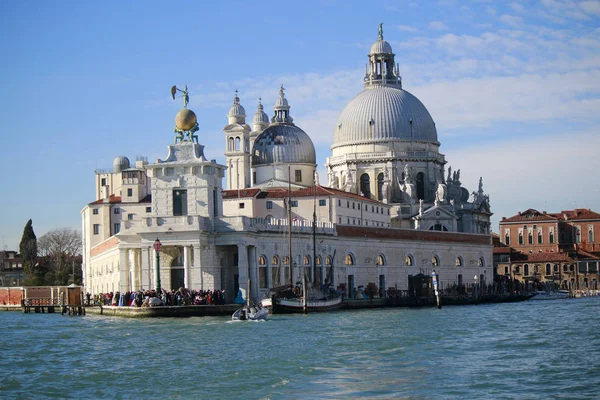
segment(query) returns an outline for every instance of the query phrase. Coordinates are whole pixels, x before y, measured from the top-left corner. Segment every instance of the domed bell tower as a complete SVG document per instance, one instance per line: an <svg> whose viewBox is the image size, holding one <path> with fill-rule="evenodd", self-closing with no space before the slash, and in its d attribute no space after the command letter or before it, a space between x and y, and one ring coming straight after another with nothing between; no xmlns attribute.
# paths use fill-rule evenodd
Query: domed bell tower
<svg viewBox="0 0 600 400"><path fill-rule="evenodd" d="M233 190L246 188L250 188L250 136L251 128L245 121L246 115L244 107L241 106L236 90L233 104L229 110L228 117L228 124L223 129L226 136L226 149L225 154L228 168L227 175L227 188Z"/></svg>

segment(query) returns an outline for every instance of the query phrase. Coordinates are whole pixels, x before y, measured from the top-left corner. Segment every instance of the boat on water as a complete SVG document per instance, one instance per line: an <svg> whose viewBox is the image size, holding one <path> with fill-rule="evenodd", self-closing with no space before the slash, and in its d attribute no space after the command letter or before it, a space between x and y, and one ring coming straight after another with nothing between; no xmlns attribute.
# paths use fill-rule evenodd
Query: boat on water
<svg viewBox="0 0 600 400"><path fill-rule="evenodd" d="M560 290L562 291L536 291L533 297L530 298L530 300L552 300L563 299L568 298L568 291L564 291Z"/></svg>
<svg viewBox="0 0 600 400"><path fill-rule="evenodd" d="M340 309L343 305L341 296L337 296L333 298L312 299L296 298L276 298L272 308L274 314L285 313L319 312L320 311L332 311Z"/></svg>
<svg viewBox="0 0 600 400"><path fill-rule="evenodd" d="M265 320L268 318L269 310L260 306L243 306L235 311L232 316L232 321L248 321Z"/></svg>

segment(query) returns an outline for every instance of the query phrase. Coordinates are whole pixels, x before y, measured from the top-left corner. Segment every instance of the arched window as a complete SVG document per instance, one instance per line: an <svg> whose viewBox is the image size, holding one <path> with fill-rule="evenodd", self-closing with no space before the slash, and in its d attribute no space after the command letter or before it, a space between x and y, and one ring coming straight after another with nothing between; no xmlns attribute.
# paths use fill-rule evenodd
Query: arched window
<svg viewBox="0 0 600 400"><path fill-rule="evenodd" d="M320 265L322 264L322 260L321 256L316 256L315 261L316 265Z"/></svg>
<svg viewBox="0 0 600 400"><path fill-rule="evenodd" d="M530 265L526 264L524 266L524 276L529 276L529 266Z"/></svg>
<svg viewBox="0 0 600 400"><path fill-rule="evenodd" d="M524 243L523 233L521 232L519 232L519 244L521 245L525 244Z"/></svg>
<svg viewBox="0 0 600 400"><path fill-rule="evenodd" d="M228 149L229 151L233 151L235 147L234 144L234 138L230 137L232 138L229 138L228 145Z"/></svg>
<svg viewBox="0 0 600 400"><path fill-rule="evenodd" d="M303 259L304 265L311 265L311 257L307 255L305 255Z"/></svg>
<svg viewBox="0 0 600 400"><path fill-rule="evenodd" d="M354 259L353 255L349 253L349 254L346 255L345 260L345 265L354 265Z"/></svg>
<svg viewBox="0 0 600 400"><path fill-rule="evenodd" d="M370 179L369 174L365 173L361 175L360 180L360 189L364 197L370 198L371 197L370 186Z"/></svg>
<svg viewBox="0 0 600 400"><path fill-rule="evenodd" d="M552 268L550 264L548 262L546 265L546 275L551 275L552 273Z"/></svg>
<svg viewBox="0 0 600 400"><path fill-rule="evenodd" d="M284 256L283 259L283 264L285 265L289 265L289 256Z"/></svg>
<svg viewBox="0 0 600 400"><path fill-rule="evenodd" d="M437 256L433 256L431 262L433 267L435 267L439 266L439 258Z"/></svg>
<svg viewBox="0 0 600 400"><path fill-rule="evenodd" d="M543 243L543 239L542 232L541 230L539 231L538 232L538 244L542 244Z"/></svg>
<svg viewBox="0 0 600 400"><path fill-rule="evenodd" d="M510 245L510 236L507 232L507 234L505 234L505 243L506 245Z"/></svg>
<svg viewBox="0 0 600 400"><path fill-rule="evenodd" d="M240 151L240 141L241 143L240 137L236 137L235 140L235 151Z"/></svg>
<svg viewBox="0 0 600 400"><path fill-rule="evenodd" d="M266 257L263 255L261 255L258 260L258 264L262 266L262 265L266 265Z"/></svg>
<svg viewBox="0 0 600 400"><path fill-rule="evenodd" d="M325 265L331 265L332 263L332 261L331 256L327 256L325 260Z"/></svg>
<svg viewBox="0 0 600 400"><path fill-rule="evenodd" d="M380 254L379 256L378 254L377 264L378 266L382 266L385 265L385 260L384 256Z"/></svg>
<svg viewBox="0 0 600 400"><path fill-rule="evenodd" d="M377 177L378 198L381 201L383 201L383 194L382 189L384 182L384 175L383 173L379 173Z"/></svg>
<svg viewBox="0 0 600 400"><path fill-rule="evenodd" d="M594 233L593 228L590 228L588 234L588 242L594 242Z"/></svg>
<svg viewBox="0 0 600 400"><path fill-rule="evenodd" d="M459 255L456 259L455 264L458 268L459 267L463 265L463 261L461 257Z"/></svg>
<svg viewBox="0 0 600 400"><path fill-rule="evenodd" d="M533 244L533 237L532 232L529 232L528 235L528 244Z"/></svg>
<svg viewBox="0 0 600 400"><path fill-rule="evenodd" d="M480 267L484 267L485 265L484 258L482 257L481 256L478 260L478 266Z"/></svg>
<svg viewBox="0 0 600 400"><path fill-rule="evenodd" d="M414 261L412 255L407 255L405 259L405 265L408 266L412 266L414 265Z"/></svg>
<svg viewBox="0 0 600 400"><path fill-rule="evenodd" d="M276 255L275 254L272 258L272 265L279 265L279 257Z"/></svg>
<svg viewBox="0 0 600 400"><path fill-rule="evenodd" d="M554 243L554 232L552 231L550 231L549 236L549 243L552 244Z"/></svg>
<svg viewBox="0 0 600 400"><path fill-rule="evenodd" d="M424 174L423 172L419 172L416 176L416 180L417 198L420 200L424 200L425 187L424 186Z"/></svg>
<svg viewBox="0 0 600 400"><path fill-rule="evenodd" d="M581 241L581 229L577 228L576 229L576 243L580 243Z"/></svg>

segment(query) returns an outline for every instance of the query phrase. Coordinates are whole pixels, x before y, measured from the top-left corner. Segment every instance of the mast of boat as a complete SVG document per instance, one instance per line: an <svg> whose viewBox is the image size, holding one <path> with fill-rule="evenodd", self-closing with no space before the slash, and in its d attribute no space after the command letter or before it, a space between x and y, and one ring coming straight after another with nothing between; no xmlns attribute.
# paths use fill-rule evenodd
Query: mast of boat
<svg viewBox="0 0 600 400"><path fill-rule="evenodd" d="M287 210L288 216L287 214L288 222L288 244L289 252L288 256L289 260L289 273L290 271L289 279L289 283L293 289L293 270L292 247L292 243L291 234L292 230L291 223L292 225L291 210L291 171L289 163L288 165L288 193Z"/></svg>
<svg viewBox="0 0 600 400"><path fill-rule="evenodd" d="M313 277L313 286L316 286L317 282L320 281L320 276L318 281L317 279L316 272L316 224L317 220L316 213L316 189L317 191L316 175L315 177L313 192L313 221L312 228L313 250L313 269L312 273ZM315 173L316 174L316 170Z"/></svg>

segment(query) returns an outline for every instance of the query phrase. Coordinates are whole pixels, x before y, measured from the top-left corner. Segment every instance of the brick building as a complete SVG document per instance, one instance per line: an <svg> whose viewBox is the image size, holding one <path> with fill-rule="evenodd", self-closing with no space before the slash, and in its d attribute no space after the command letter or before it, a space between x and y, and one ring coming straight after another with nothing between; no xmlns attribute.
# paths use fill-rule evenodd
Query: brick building
<svg viewBox="0 0 600 400"><path fill-rule="evenodd" d="M598 290L600 255L600 242L595 234L600 228L600 214L588 209L576 209L554 213L540 212L534 209L530 209L508 218L503 217L499 225L499 234L494 243L494 263L497 276L510 278L526 283L544 283L551 282L563 288L583 290Z"/></svg>

